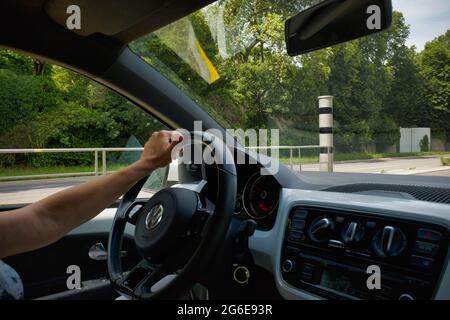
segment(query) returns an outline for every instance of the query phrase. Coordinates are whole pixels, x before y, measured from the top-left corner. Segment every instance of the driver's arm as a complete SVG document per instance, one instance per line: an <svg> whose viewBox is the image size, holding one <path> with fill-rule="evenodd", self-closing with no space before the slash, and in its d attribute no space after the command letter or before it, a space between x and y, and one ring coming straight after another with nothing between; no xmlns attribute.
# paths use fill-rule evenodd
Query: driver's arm
<svg viewBox="0 0 450 320"><path fill-rule="evenodd" d="M37 202L20 209L0 213L0 258L39 248L49 244L59 239L71 230L94 217L111 204L142 178L148 175L155 169L168 165L171 161L172 149L183 139L180 133L173 131L160 131L154 133L145 145L144 150L139 160L130 166L115 173L63 190Z"/></svg>

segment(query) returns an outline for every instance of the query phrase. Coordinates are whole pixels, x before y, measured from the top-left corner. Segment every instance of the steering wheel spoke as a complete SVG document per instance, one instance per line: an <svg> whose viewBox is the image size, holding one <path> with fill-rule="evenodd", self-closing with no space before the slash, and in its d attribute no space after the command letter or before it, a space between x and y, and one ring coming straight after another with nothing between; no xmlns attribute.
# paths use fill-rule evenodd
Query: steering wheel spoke
<svg viewBox="0 0 450 320"><path fill-rule="evenodd" d="M127 208L124 214L124 217L127 223L134 225L136 224L137 218L139 215L141 210L145 205L147 202L147 200L136 200Z"/></svg>
<svg viewBox="0 0 450 320"><path fill-rule="evenodd" d="M174 276L175 275L171 276L172 270L168 268L168 264L154 264L148 261L146 261L141 264L144 265L148 271L148 273L144 280L135 288L134 293L135 296L141 298L145 298L152 295L152 293L167 285Z"/></svg>
<svg viewBox="0 0 450 320"><path fill-rule="evenodd" d="M213 213L216 206L204 196L200 194L197 194L198 199L197 206L196 210L192 217L191 224L190 229L189 227L188 235L192 237L202 236L205 231L205 229L208 224L209 219Z"/></svg>
<svg viewBox="0 0 450 320"><path fill-rule="evenodd" d="M130 272L124 273L121 279L116 282L121 288L121 291L135 298L141 299L152 294L156 290L168 283L168 281L160 281L167 277L168 279L171 272L167 264L157 264L147 260L148 259L142 259Z"/></svg>

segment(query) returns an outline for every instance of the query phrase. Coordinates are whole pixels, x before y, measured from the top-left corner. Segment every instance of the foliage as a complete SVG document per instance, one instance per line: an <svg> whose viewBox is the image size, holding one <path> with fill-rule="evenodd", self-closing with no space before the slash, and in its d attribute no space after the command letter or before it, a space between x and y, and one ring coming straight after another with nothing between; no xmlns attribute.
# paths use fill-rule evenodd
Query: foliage
<svg viewBox="0 0 450 320"><path fill-rule="evenodd" d="M164 128L161 124L130 103L126 99L86 78L61 67L49 65L45 67L42 75L34 75L32 60L6 50L0 50L0 65L5 69L0 69L0 148L60 148L83 147L111 147L124 146L132 134L143 144L152 132ZM0 155L0 166L29 165L37 167L56 165L92 165L93 158L92 154L58 153L59 154Z"/></svg>
<svg viewBox="0 0 450 320"><path fill-rule="evenodd" d="M446 158L442 157L440 158L441 160L441 162L443 166L450 166L450 158Z"/></svg>
<svg viewBox="0 0 450 320"><path fill-rule="evenodd" d="M419 144L421 152L425 152L429 151L430 147L429 144L430 144L429 140L428 135L424 135L422 139L420 140Z"/></svg>
<svg viewBox="0 0 450 320"><path fill-rule="evenodd" d="M419 55L417 60L420 67L420 71L425 83L425 100L430 111L430 121L434 128L445 128L449 133L450 117L450 108L449 104L450 98L450 29L445 34L426 44L424 49Z"/></svg>

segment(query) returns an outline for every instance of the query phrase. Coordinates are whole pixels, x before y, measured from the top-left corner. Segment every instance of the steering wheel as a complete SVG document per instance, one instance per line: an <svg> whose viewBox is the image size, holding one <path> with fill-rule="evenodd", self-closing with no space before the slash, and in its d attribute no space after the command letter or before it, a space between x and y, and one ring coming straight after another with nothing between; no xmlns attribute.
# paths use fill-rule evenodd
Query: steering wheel
<svg viewBox="0 0 450 320"><path fill-rule="evenodd" d="M188 147L201 144L201 149L210 148L210 154L213 158L217 174L217 197L215 205L197 190L192 190L186 187L174 187L162 189L151 197L136 213L132 214L137 203L136 198L148 178L145 178L136 183L123 197L118 207L109 236L107 258L107 262L110 279L114 289L124 296L136 299L177 298L186 293L205 272L208 265L212 262L219 247L223 241L229 227L235 202L237 185L236 170L232 153L222 140L206 132L191 132ZM121 262L121 245L127 222L135 225L134 239L138 253L143 259L128 272L124 273ZM170 274L172 278L170 282L160 288L154 285ZM205 175L203 159L201 172ZM208 181L208 177L204 176L202 182Z"/></svg>

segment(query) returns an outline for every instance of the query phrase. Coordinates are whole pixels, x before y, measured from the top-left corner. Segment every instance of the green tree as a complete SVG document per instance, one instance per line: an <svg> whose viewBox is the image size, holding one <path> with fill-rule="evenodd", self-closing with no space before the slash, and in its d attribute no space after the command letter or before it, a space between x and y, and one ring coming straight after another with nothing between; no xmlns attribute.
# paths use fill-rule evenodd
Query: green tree
<svg viewBox="0 0 450 320"><path fill-rule="evenodd" d="M421 69L420 71L425 83L425 90L426 102L430 108L432 128L435 130L450 132L450 48L450 29L445 34L426 44L424 49L419 55L418 60Z"/></svg>
<svg viewBox="0 0 450 320"><path fill-rule="evenodd" d="M388 41L389 53L387 63L387 67L392 77L392 81L389 92L384 102L386 113L390 114L399 126L405 127L418 126L429 126L429 113L426 106L424 94L424 81L420 73L420 68L416 61L416 55L415 47L408 48L405 44L410 32L409 27L406 23L403 14L394 11L393 21L393 25L390 31L390 36Z"/></svg>
<svg viewBox="0 0 450 320"><path fill-rule="evenodd" d="M409 48L403 46L398 48L389 60L388 65L393 76L393 81L385 103L387 112L391 114L399 125L403 127L420 126L430 126L430 114L427 108L424 93L424 80L420 73L420 69L415 60L416 54L414 48Z"/></svg>
<svg viewBox="0 0 450 320"><path fill-rule="evenodd" d="M10 50L0 48L0 69L7 69L19 74L29 75L33 73L33 59L31 58Z"/></svg>

